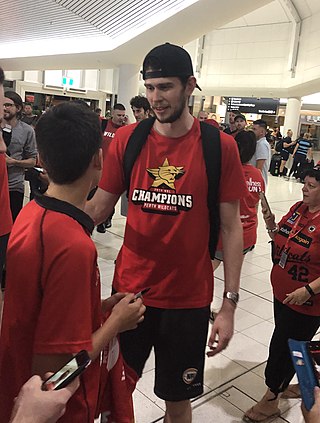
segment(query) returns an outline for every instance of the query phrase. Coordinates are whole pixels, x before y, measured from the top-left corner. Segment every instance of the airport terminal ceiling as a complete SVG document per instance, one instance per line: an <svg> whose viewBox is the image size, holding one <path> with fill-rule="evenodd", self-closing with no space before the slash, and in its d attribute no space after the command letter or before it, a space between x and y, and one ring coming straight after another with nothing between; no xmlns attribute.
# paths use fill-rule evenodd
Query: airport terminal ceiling
<svg viewBox="0 0 320 423"><path fill-rule="evenodd" d="M0 15L2 23L0 30L0 63L7 71L57 69L104 69L117 67L121 64L140 64L146 52L155 45L168 41L193 48L193 43L206 34L202 68L198 76L206 95L257 95L279 96L306 95L319 91L320 61L314 57L320 57L320 34L313 21L320 18L320 0L243 0L239 2L232 0L158 0L143 0L139 2L128 0L36 0L29 2L22 0L0 0ZM291 45L293 41L298 42L298 53L293 76L287 58L296 47ZM254 52L264 49L262 41L272 43L277 54L269 54L270 46L265 45L266 56ZM241 53L245 62L257 65L257 73L252 72L250 67L241 67ZM243 44L235 49L238 40L230 41L230 34L243 36ZM261 66L263 58L268 66L268 72L264 75ZM274 37L275 29L279 29L278 39ZM269 57L273 62L274 70L270 69ZM226 51L230 53L226 62ZM247 92L251 84L252 93ZM265 39L261 41L261 32Z"/></svg>

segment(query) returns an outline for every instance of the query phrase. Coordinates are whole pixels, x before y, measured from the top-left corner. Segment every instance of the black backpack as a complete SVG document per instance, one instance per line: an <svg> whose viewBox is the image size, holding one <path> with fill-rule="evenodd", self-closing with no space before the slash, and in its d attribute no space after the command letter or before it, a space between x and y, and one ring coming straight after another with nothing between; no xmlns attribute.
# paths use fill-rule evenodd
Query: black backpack
<svg viewBox="0 0 320 423"><path fill-rule="evenodd" d="M275 151L280 153L282 151L283 147L283 142L285 141L281 140L278 140L276 143L275 147Z"/></svg>
<svg viewBox="0 0 320 423"><path fill-rule="evenodd" d="M220 131L216 128L204 122L200 122L201 135L203 152L208 180L208 197L207 201L209 212L210 229L209 244L209 251L211 259L214 259L217 244L219 237L220 224L219 203L219 194L221 167L221 152ZM129 139L126 148L123 160L123 165L127 195L128 196L130 186L131 174L133 166L143 147L154 124L155 118L149 118L142 121L137 125Z"/></svg>

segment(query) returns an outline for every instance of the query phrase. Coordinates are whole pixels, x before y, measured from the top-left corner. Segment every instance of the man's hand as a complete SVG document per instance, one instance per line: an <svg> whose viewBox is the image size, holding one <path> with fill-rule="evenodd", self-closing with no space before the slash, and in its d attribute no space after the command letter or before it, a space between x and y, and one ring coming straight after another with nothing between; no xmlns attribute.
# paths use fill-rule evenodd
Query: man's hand
<svg viewBox="0 0 320 423"><path fill-rule="evenodd" d="M305 422L308 423L319 423L320 421L320 389L319 387L315 387L314 391L315 403L313 406L310 411L307 411L303 403L302 401L301 407Z"/></svg>
<svg viewBox="0 0 320 423"><path fill-rule="evenodd" d="M304 287L300 288L299 288L289 294L286 294L286 298L283 302L283 304L301 305L305 303L311 296L308 292Z"/></svg>
<svg viewBox="0 0 320 423"><path fill-rule="evenodd" d="M34 376L26 382L21 389L17 398L16 399L11 418L10 423L18 423L22 422L27 423L55 423L65 412L66 405L71 396L75 393L79 386L79 380L76 379L64 389L53 391L41 391L42 381L39 376ZM51 374L45 375L50 377Z"/></svg>
<svg viewBox="0 0 320 423"><path fill-rule="evenodd" d="M14 159L6 154L6 163L8 167L16 166L17 165L17 161L18 160Z"/></svg>
<svg viewBox="0 0 320 423"><path fill-rule="evenodd" d="M139 323L143 321L144 317L143 315L147 307L144 306L141 298L135 300L135 294L126 294L124 298L123 298L113 307L112 312L109 319L117 319L118 324L119 332L123 332L128 330L135 329Z"/></svg>
<svg viewBox="0 0 320 423"><path fill-rule="evenodd" d="M123 298L128 294L125 293L117 293L102 301L101 305L102 307L102 311L104 314L111 311L116 304Z"/></svg>
<svg viewBox="0 0 320 423"><path fill-rule="evenodd" d="M211 334L209 340L208 345L211 351L207 352L207 356L211 357L226 349L233 335L234 329L234 313L235 307L231 304L224 304L216 316L212 327Z"/></svg>

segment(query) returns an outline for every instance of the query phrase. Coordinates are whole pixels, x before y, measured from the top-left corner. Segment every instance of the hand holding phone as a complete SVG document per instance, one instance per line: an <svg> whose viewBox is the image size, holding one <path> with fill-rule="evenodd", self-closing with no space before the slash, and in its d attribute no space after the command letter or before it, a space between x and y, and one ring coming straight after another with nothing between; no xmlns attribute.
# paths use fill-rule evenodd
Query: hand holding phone
<svg viewBox="0 0 320 423"><path fill-rule="evenodd" d="M57 390L61 389L65 387L70 383L78 376L88 367L91 362L90 358L86 350L82 350L77 354L69 361L58 371L51 376L43 382L42 386L42 390Z"/></svg>

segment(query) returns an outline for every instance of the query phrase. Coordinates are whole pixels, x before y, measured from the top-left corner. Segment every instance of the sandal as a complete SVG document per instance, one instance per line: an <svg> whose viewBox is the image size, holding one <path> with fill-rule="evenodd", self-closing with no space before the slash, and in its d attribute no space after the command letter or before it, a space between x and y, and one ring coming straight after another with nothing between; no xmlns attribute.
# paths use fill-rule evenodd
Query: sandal
<svg viewBox="0 0 320 423"><path fill-rule="evenodd" d="M290 384L286 389L281 395L281 398L284 399L297 399L301 398L301 394L300 389L298 384Z"/></svg>
<svg viewBox="0 0 320 423"><path fill-rule="evenodd" d="M255 406L251 407L245 414L242 419L243 421L253 423L263 422L269 420L267 419L275 418L280 416L280 409L277 408L277 411L269 415L264 413L260 411L255 411L256 404ZM251 417L247 414L254 413L256 417Z"/></svg>

